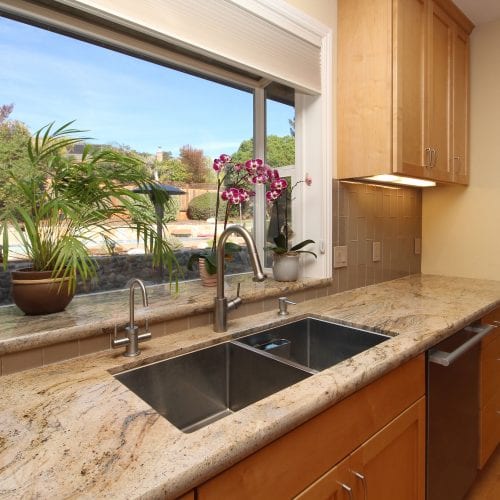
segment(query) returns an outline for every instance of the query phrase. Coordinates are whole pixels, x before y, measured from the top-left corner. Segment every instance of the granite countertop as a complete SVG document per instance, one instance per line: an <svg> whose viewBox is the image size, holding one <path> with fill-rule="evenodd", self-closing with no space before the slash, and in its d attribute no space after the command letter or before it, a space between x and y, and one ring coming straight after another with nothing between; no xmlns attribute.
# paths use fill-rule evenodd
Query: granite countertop
<svg viewBox="0 0 500 500"><path fill-rule="evenodd" d="M108 331L113 331L115 327L122 328L128 323L128 310L129 290L119 290L108 292L77 296L62 313L38 316L26 316L15 306L0 306L0 355L98 335ZM212 310L216 289L203 287L199 280L179 282L178 291L168 285L153 285L147 287L150 307L146 310L139 307L140 294L136 292L136 319L140 320L147 317L151 323L169 320L210 311ZM282 283L269 279L260 283L252 282L252 273L246 273L226 277L226 296L235 295L236 284L241 282L241 294L246 303L262 299L315 287L325 286L331 281L327 279L306 279L296 282Z"/></svg>
<svg viewBox="0 0 500 500"><path fill-rule="evenodd" d="M392 369L500 305L500 282L424 275L414 275L409 277L308 301L293 307L287 320L311 314L386 333L394 337L381 344L190 434L182 433L112 377L111 373L248 333L278 320L275 311L253 315L250 322L246 318L230 320L228 333L216 334L208 327L202 327L156 339L145 344L140 359L128 361L115 351L80 358L0 378L1 403L0 407L0 498L64 497L107 498L174 498L218 473Z"/></svg>

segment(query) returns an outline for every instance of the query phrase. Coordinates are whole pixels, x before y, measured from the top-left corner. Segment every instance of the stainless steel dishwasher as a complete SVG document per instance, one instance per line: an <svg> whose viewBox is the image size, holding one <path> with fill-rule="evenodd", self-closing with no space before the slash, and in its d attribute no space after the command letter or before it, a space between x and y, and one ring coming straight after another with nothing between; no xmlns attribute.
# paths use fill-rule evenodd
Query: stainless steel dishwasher
<svg viewBox="0 0 500 500"><path fill-rule="evenodd" d="M427 353L427 500L462 500L476 478L478 458L479 420L479 341L494 328L489 325L482 325L478 323L465 328L437 345Z"/></svg>

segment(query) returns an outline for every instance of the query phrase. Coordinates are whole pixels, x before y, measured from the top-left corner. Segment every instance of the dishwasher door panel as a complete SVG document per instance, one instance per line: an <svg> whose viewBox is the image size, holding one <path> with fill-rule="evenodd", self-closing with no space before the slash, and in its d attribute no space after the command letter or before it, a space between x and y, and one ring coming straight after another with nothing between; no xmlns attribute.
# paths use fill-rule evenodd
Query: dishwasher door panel
<svg viewBox="0 0 500 500"><path fill-rule="evenodd" d="M427 448L427 500L461 500L474 482L477 472L479 397L479 343L470 348L450 365L445 367L428 361L427 382L428 411ZM435 350L451 352L475 335L474 333L462 330L436 346Z"/></svg>

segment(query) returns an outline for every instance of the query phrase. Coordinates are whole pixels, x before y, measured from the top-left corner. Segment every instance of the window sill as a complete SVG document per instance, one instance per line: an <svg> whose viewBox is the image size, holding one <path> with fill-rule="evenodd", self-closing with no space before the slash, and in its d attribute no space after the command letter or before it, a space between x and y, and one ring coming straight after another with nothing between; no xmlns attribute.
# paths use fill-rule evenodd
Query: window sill
<svg viewBox="0 0 500 500"><path fill-rule="evenodd" d="M14 305L0 307L0 356L7 354L78 340L112 334L116 328L121 331L128 321L128 290L76 296L64 312L41 316L26 316ZM148 287L150 307L145 309L136 306L136 318L140 321L148 318L151 324L211 313L216 289L203 287L198 279L179 283L179 293L170 292L168 285L153 285ZM319 288L327 288L331 283L331 279L305 279L295 282L277 282L269 278L261 283L253 282L250 274L231 276L226 279L226 296L230 297L235 295L236 284L241 281L241 295L245 304L260 301L286 294L298 294ZM301 300L312 298L305 293Z"/></svg>

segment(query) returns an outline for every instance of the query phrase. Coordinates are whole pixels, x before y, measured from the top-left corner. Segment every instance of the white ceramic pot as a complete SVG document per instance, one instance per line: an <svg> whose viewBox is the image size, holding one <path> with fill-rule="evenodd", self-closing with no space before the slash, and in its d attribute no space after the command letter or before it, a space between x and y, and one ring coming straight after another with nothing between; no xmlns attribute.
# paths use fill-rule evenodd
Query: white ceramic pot
<svg viewBox="0 0 500 500"><path fill-rule="evenodd" d="M276 252L273 256L273 276L276 281L282 281L284 282L295 281L298 279L299 269L299 253L276 254Z"/></svg>

